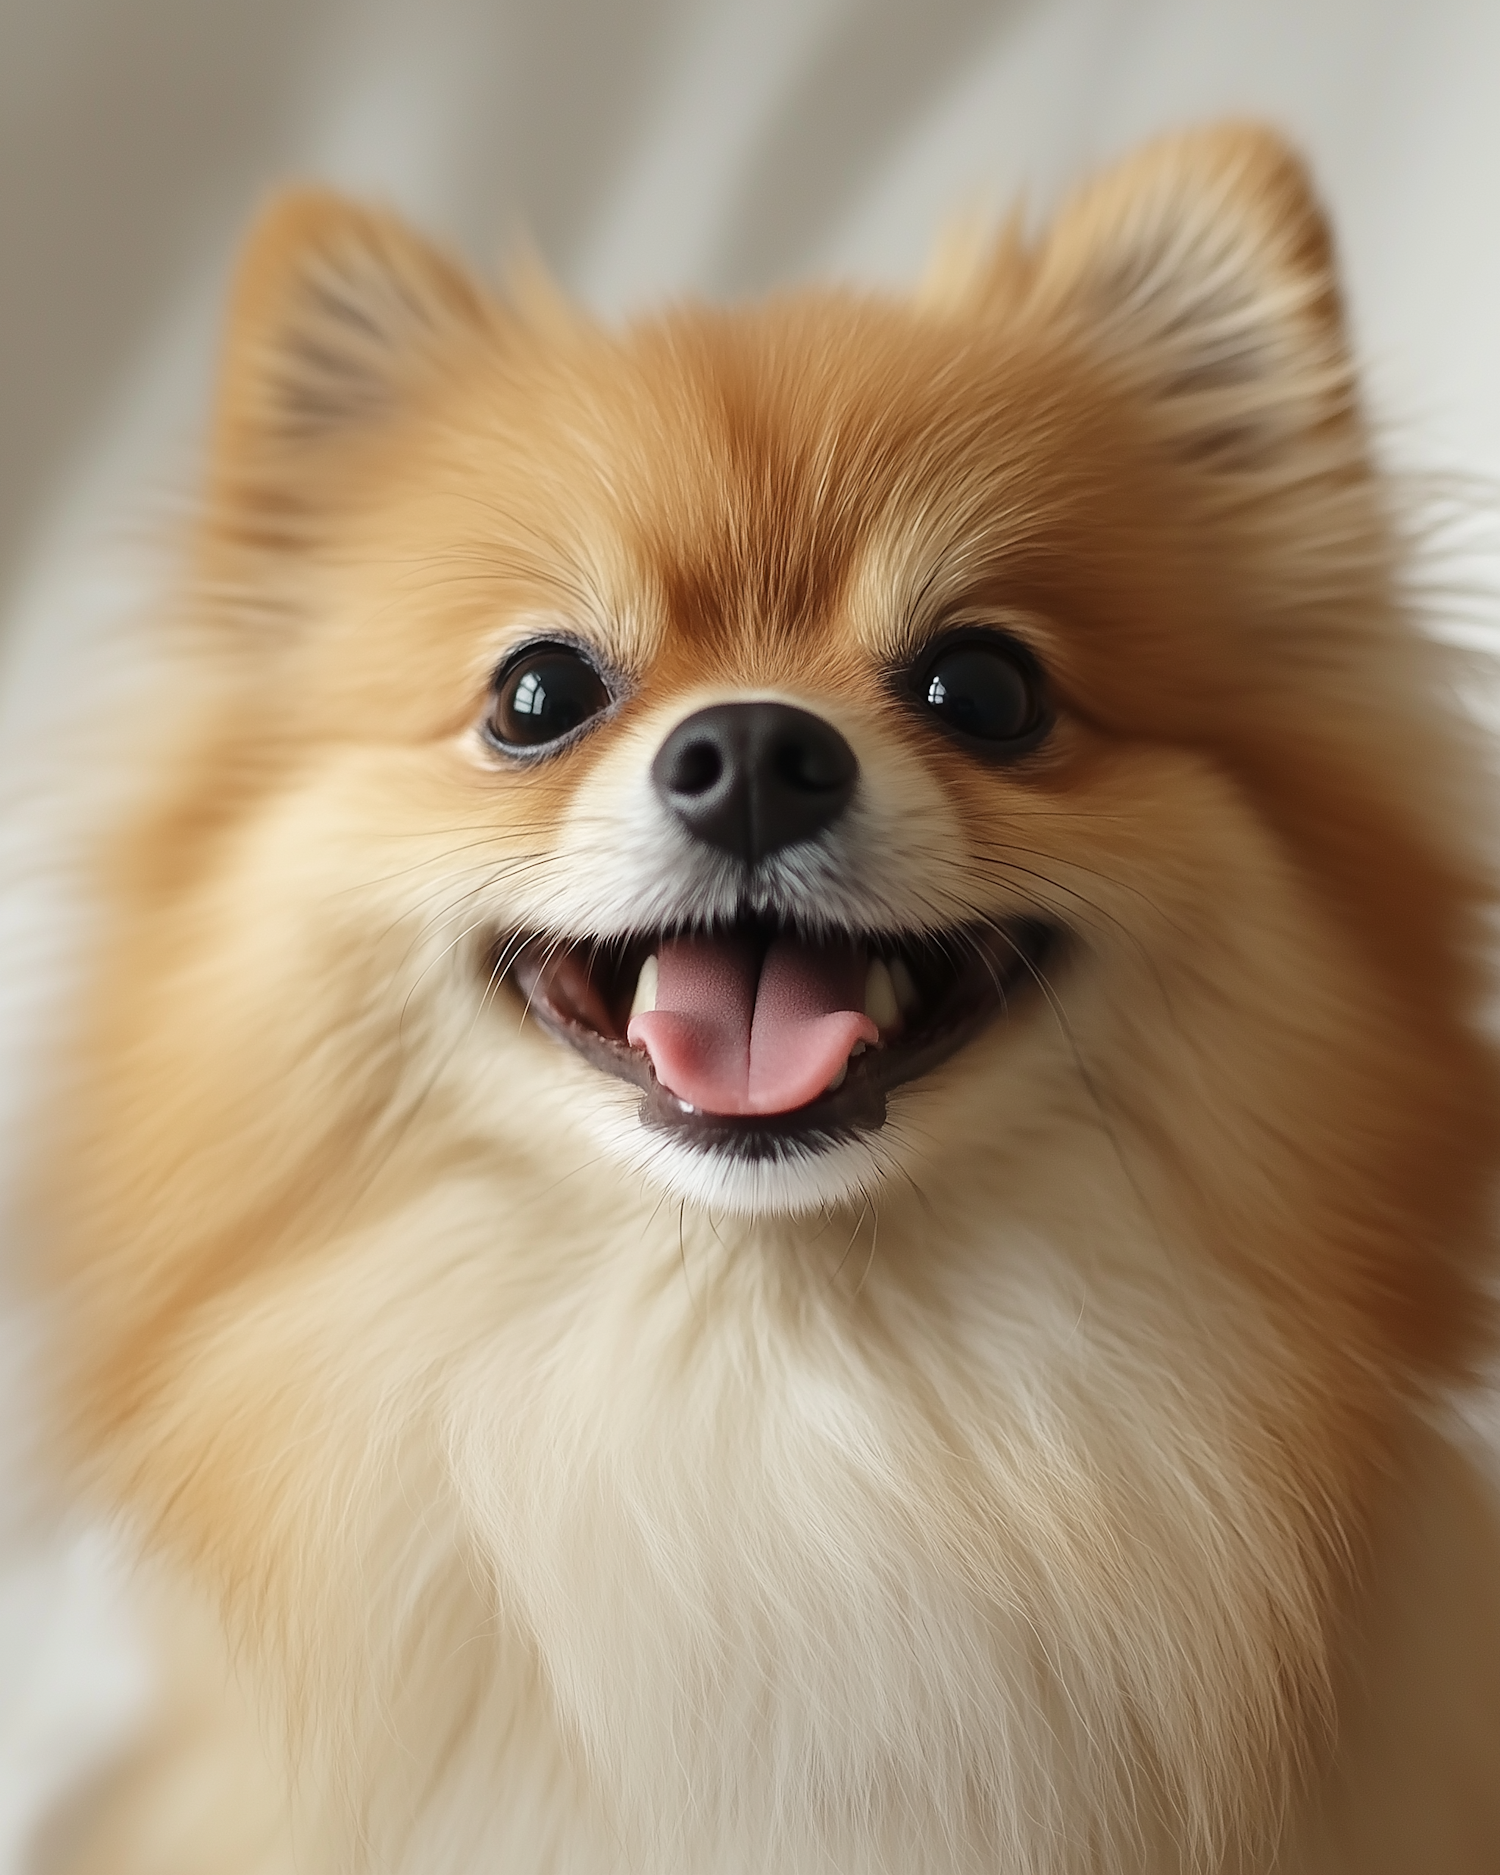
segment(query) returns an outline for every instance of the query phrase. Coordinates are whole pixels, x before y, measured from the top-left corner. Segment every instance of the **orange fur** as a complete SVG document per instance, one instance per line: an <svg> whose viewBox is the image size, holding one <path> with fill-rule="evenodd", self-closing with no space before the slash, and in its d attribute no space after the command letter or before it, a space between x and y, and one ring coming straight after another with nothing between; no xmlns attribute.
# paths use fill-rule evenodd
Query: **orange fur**
<svg viewBox="0 0 1500 1875"><path fill-rule="evenodd" d="M390 219L309 194L276 205L253 236L236 295L188 604L211 676L108 865L114 922L87 1011L54 1202L73 1299L77 1439L93 1485L158 1562L206 1590L287 1748L288 1857L305 1870L1027 1871L1368 1868L1332 1793L1373 1777L1423 1842L1464 1808L1474 1875L1500 1856L1500 1805L1480 1775L1446 1793L1399 1787L1400 1731L1363 1761L1355 1712L1408 1698L1384 1607L1406 1606L1389 1531L1446 1489L1425 1426L1483 1349L1497 1073L1477 1020L1489 876L1470 830L1484 786L1446 658L1409 617L1403 537L1360 419L1324 227L1297 162L1268 133L1238 125L1160 143L1080 194L1041 241L952 254L917 302L816 292L727 313L690 306L611 334L536 291L500 304ZM1046 989L896 1096L877 1142L804 1190L795 1171L697 1182L635 1119L635 1095L556 1044L487 973L492 936L519 926L587 938L639 920L653 858L636 809L654 749L689 708L749 691L817 708L859 752L863 898L937 926L1040 910L1072 933ZM1039 756L1010 770L977 764L894 700L885 673L954 617L1004 624L1048 670L1059 718ZM492 670L540 622L588 640L630 684L610 721L549 762L508 768L477 740ZM1495 1728L1495 1612L1480 1592L1447 1611L1474 1626L1475 1686L1443 1688L1463 1726ZM203 1874L238 1866L224 1842L194 1851Z"/></svg>

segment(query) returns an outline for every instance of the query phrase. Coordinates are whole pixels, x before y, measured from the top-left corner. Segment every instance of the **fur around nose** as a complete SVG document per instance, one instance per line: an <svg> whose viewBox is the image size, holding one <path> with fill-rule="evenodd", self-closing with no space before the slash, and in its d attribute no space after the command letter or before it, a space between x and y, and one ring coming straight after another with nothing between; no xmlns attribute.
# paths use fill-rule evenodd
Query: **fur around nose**
<svg viewBox="0 0 1500 1875"><path fill-rule="evenodd" d="M858 762L846 739L820 716L793 706L765 701L715 705L688 716L666 739L653 762L652 779L662 800L695 837L735 855L749 865L782 848L812 838L835 821L850 801L858 774Z"/></svg>

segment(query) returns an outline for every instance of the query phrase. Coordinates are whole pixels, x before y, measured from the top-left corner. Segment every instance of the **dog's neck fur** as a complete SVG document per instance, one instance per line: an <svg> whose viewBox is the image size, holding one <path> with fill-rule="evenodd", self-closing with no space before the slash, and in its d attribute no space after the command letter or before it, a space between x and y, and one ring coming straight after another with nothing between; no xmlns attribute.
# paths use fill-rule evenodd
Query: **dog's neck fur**
<svg viewBox="0 0 1500 1875"><path fill-rule="evenodd" d="M389 1704L299 1747L313 1754L288 1776L274 1698L265 1710L245 1659L232 1668L220 1653L216 1625L179 1581L150 1572L141 1578L142 1606L164 1672L130 1781L113 1784L40 1851L39 1875L197 1875L305 1875L306 1871L380 1870L380 1875L470 1875L482 1868L526 1869L528 1875L649 1870L652 1875L758 1875L770 1865L787 1875L869 1875L895 1867L910 1875L964 1875L997 1867L1086 1875L1105 1869L1168 1875L1199 1867L1283 1875L1489 1875L1500 1816L1500 1727L1492 1691L1500 1676L1500 1538L1493 1460L1459 1429L1413 1424L1340 1652L1338 1737L1307 1764L1258 1851L1239 1844L1197 1863L1142 1810L1116 1821L1113 1831L1067 1848L1043 1826L1010 1843L1010 1861L997 1862L991 1836L912 1813L888 1835L788 1845L774 1865L743 1839L632 1843L614 1806L591 1779L523 1640L495 1624L483 1568L459 1528L426 1524L427 1574L406 1615L423 1639L401 1657ZM161 1836L162 1816L179 1818L186 1779L196 1780L197 1819L175 1843ZM1030 1749L1056 1747L1038 1711ZM325 1751L340 1769L321 1783L314 1769Z"/></svg>

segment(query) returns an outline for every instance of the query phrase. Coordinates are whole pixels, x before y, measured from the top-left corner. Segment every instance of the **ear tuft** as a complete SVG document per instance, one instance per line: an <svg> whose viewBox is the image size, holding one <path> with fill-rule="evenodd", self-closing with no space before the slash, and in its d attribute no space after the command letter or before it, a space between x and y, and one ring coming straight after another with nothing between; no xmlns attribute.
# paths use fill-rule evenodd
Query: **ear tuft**
<svg viewBox="0 0 1500 1875"><path fill-rule="evenodd" d="M1201 466L1264 468L1309 433L1353 435L1354 392L1328 229L1301 161L1276 133L1258 124L1229 123L1163 138L1081 188L1034 248L1023 242L1017 218L983 248L962 231L940 250L917 302L950 315L987 320L1020 316L1051 331L1073 333L1155 412L1172 447Z"/></svg>
<svg viewBox="0 0 1500 1875"><path fill-rule="evenodd" d="M1083 189L1063 210L1038 255L1030 303L1043 318L1084 326L1092 343L1156 402L1183 446L1196 457L1232 466L1263 462L1290 438L1352 413L1353 393L1330 237L1303 164L1278 135L1260 125L1228 124L1164 138Z"/></svg>
<svg viewBox="0 0 1500 1875"><path fill-rule="evenodd" d="M462 334L480 332L488 321L486 302L460 269L391 215L358 207L331 193L306 189L281 196L263 213L247 241L233 294L216 429L220 465L363 434L394 416Z"/></svg>

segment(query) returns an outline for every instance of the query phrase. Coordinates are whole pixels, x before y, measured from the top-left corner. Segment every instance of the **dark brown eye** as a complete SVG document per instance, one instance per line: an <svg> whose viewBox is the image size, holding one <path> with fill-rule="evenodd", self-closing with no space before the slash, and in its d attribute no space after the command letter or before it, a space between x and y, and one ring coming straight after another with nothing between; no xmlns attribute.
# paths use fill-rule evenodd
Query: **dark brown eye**
<svg viewBox="0 0 1500 1875"><path fill-rule="evenodd" d="M949 636L927 652L911 673L917 702L954 737L991 758L1006 759L1028 752L1043 739L1052 723L1041 672L1030 651L1013 638L999 632L977 628Z"/></svg>
<svg viewBox="0 0 1500 1875"><path fill-rule="evenodd" d="M494 700L486 725L493 740L508 750L537 751L564 739L610 706L612 698L604 679L582 651L562 643L531 646L503 668L497 680Z"/></svg>

